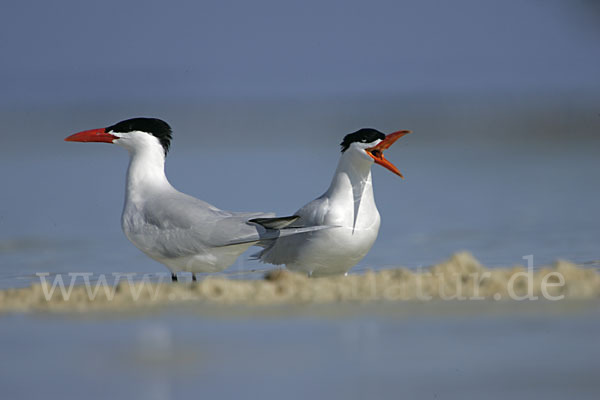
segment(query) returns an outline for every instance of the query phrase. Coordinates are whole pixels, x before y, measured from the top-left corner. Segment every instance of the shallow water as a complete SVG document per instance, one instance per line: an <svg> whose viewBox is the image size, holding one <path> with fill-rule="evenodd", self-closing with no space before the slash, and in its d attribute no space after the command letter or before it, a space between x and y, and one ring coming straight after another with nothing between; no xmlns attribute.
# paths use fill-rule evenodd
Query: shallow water
<svg viewBox="0 0 600 400"><path fill-rule="evenodd" d="M578 263L597 265L600 233L600 214L596 211L600 188L597 179L600 162L593 148L581 148L534 154L511 151L507 161L508 150L484 147L431 149L412 146L408 135L406 141L391 149L388 158L394 161L407 177L403 180L376 165L373 169L376 201L382 217L382 225L377 243L354 271L402 265L413 268L430 265L464 249L471 251L484 264L490 266L524 264L522 257L533 254L536 267L561 259L568 259ZM166 272L165 268L144 256L127 241L120 229L120 213L122 207L127 154L117 146L66 143L61 152L31 155L5 155L0 162L6 189L3 193L4 211L0 218L0 288L28 285L37 272L61 273L72 272ZM215 153L200 149L174 149L167 160L168 175L176 187L225 209L255 211L273 211L286 216L327 189L339 153L334 146L330 149L295 148L292 153L280 148L235 149ZM252 249L227 271L231 274L270 267L247 259L257 249Z"/></svg>
<svg viewBox="0 0 600 400"><path fill-rule="evenodd" d="M479 397L495 399L518 398L560 399L573 396L579 399L595 399L600 388L596 373L600 368L600 351L596 341L600 326L597 304L568 307L521 307L521 311L507 310L497 304L478 308L448 307L408 303L391 307L313 308L255 315L251 310L238 310L236 314L219 311L112 319L76 319L42 316L4 316L0 325L4 361L0 365L0 386L6 398L125 398L170 399L190 396L236 398L243 394L264 398L368 398L461 399Z"/></svg>
<svg viewBox="0 0 600 400"><path fill-rule="evenodd" d="M185 310L137 316L86 315L82 317L38 315L7 315L0 317L0 386L6 398L59 397L166 399L200 395L239 398L239 393L268 398L342 397L347 398L508 398L596 398L600 388L597 338L600 331L597 301L578 308L562 302L541 306L532 301L504 305L494 304L470 312L467 302L440 308L431 304L400 303L385 309L384 305L272 310ZM397 115L394 107L378 111L364 103L344 110L349 128L319 114L300 122L309 112L302 109L273 114L233 109L239 121L216 108L207 128L212 135L193 137L172 118L177 137L167 160L167 174L175 187L225 209L290 213L326 190L337 162L339 135L333 133L381 122L381 129L412 129L416 132L398 142L386 154L407 177L404 181L376 165L373 169L376 199L383 223L374 248L353 271L402 265L413 268L442 261L458 250L469 250L487 267L524 264L523 256L533 255L536 268L560 258L597 268L600 257L600 214L598 210L600 161L597 140L584 134L599 124L590 118L580 127L543 136L548 127L534 118L527 125L497 117L471 121L472 107L442 112L448 104L425 103L427 119L410 119L411 107ZM135 249L119 229L128 154L116 146L61 142L69 133L113 122L115 112L88 110L87 114L12 115L5 119L13 139L0 149L0 176L3 186L0 202L0 289L25 286L38 280L35 273L91 272L95 274L118 272L161 273L167 270ZM261 276L246 272L269 267L243 257L226 272L232 277ZM562 122L547 113L542 116L548 121ZM262 133L251 124L268 125ZM336 105L318 105L324 110L334 110ZM358 109L368 117L356 117ZM311 133L309 127L324 126ZM446 118L457 110L455 119Z"/></svg>

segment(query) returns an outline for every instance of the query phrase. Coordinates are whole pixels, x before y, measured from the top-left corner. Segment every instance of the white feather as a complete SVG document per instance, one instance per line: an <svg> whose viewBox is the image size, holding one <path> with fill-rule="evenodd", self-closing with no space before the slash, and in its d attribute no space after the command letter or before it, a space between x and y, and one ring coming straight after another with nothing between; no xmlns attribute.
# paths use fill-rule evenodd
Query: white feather
<svg viewBox="0 0 600 400"><path fill-rule="evenodd" d="M309 226L335 226L335 228L310 232L278 239L255 256L265 262L279 265L284 263L287 268L304 272L312 276L345 273L362 259L368 252L377 238L380 224L380 216L374 200L371 173L372 159L364 152L364 148L375 145L376 143L364 144L354 143L342 154L329 189L321 196L302 207L294 214L300 216L298 223Z"/></svg>

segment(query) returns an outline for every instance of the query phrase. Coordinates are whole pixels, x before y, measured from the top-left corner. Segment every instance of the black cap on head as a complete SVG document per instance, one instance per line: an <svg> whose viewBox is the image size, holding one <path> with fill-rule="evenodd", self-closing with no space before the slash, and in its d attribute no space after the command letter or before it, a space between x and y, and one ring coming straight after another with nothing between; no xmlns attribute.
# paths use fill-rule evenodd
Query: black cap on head
<svg viewBox="0 0 600 400"><path fill-rule="evenodd" d="M134 131L139 131L148 133L156 137L160 142L166 155L169 149L171 138L172 140L172 131L170 126L165 122L159 119L153 118L134 118L125 120L104 129L108 132L112 131L120 133L126 133Z"/></svg>
<svg viewBox="0 0 600 400"><path fill-rule="evenodd" d="M346 135L343 140L340 144L342 148L341 151L342 152L346 151L353 142L368 143L374 142L378 139L382 140L385 138L385 134L375 129L369 128L364 128L352 133Z"/></svg>

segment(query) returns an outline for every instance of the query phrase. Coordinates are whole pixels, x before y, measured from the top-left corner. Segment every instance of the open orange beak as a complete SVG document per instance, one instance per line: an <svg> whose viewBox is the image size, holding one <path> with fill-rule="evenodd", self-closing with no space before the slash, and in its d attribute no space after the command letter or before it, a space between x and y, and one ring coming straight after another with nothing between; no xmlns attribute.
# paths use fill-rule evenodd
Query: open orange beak
<svg viewBox="0 0 600 400"><path fill-rule="evenodd" d="M409 130L402 130L387 135L380 143L373 147L365 149L367 153L374 159L374 162L386 168L392 172L396 174L402 178L404 178L398 169L390 162L384 158L383 151L387 149L397 140L401 137L412 132Z"/></svg>
<svg viewBox="0 0 600 400"><path fill-rule="evenodd" d="M106 133L106 128L101 128L99 129L93 129L84 131L71 135L64 139L65 141L84 142L96 142L113 143L113 140L118 139L118 137L109 133Z"/></svg>

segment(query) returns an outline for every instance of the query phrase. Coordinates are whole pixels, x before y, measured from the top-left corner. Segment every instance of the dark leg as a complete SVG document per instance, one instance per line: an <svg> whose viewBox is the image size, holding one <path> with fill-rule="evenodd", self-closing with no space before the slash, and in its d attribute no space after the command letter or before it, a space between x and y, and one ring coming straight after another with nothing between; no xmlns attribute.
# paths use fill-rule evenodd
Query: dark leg
<svg viewBox="0 0 600 400"><path fill-rule="evenodd" d="M192 280L193 282L197 281L195 273L192 273Z"/></svg>
<svg viewBox="0 0 600 400"><path fill-rule="evenodd" d="M171 274L172 282L177 282L178 280L177 275L174 273Z"/></svg>

